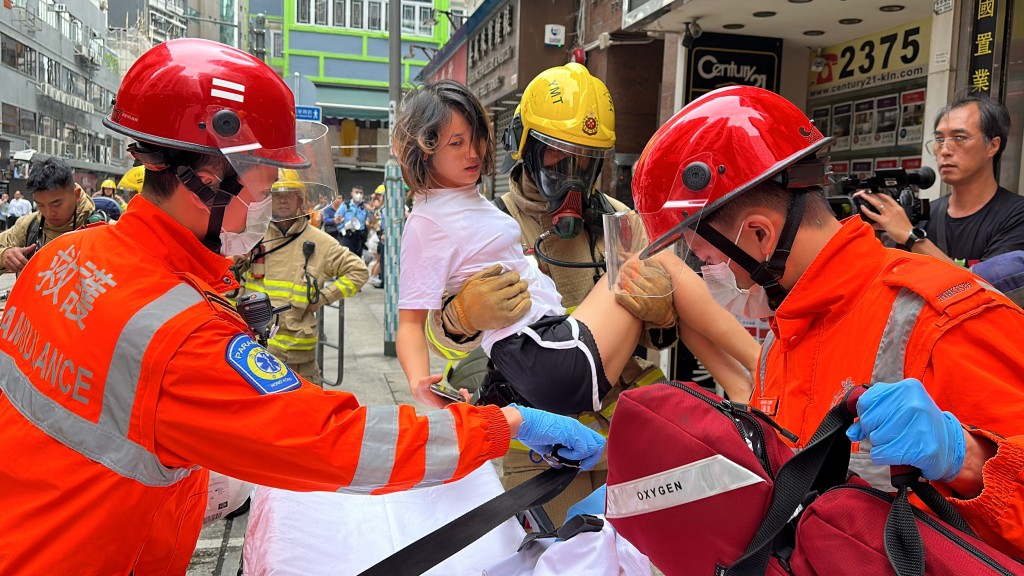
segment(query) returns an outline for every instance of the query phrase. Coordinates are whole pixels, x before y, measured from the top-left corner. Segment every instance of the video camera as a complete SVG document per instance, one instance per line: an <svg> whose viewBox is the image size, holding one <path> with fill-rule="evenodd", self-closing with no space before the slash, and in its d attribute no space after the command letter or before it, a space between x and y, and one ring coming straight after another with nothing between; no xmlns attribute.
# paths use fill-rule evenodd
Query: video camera
<svg viewBox="0 0 1024 576"><path fill-rule="evenodd" d="M878 170L871 177L862 179L856 176L845 176L838 181L842 188L843 195L828 197L829 205L840 220L858 213L867 221L860 209L861 204L873 212L878 213L872 205L861 199L853 196L856 191L863 190L873 193L885 193L897 201L904 210L912 224L916 226L922 220L928 218L930 209L929 200L919 198L919 190L931 187L935 181L935 173L930 167L923 167L919 170L907 171L901 168Z"/></svg>

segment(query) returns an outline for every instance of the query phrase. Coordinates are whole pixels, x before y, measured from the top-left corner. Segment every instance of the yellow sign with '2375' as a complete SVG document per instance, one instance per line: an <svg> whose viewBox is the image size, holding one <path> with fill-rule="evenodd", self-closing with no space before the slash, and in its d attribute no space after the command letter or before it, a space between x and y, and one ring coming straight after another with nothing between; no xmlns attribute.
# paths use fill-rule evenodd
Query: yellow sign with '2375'
<svg viewBox="0 0 1024 576"><path fill-rule="evenodd" d="M823 49L821 55L825 64L821 71L809 73L809 94L811 98L844 93L925 76L927 72L930 45L931 19L929 18L856 39L850 42ZM818 56L812 53L811 58Z"/></svg>

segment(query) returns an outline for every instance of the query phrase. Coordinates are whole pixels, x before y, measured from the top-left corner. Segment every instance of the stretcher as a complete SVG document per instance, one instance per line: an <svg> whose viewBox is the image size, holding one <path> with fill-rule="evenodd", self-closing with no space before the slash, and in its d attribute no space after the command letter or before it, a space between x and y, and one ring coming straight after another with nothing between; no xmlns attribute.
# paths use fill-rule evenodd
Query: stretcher
<svg viewBox="0 0 1024 576"><path fill-rule="evenodd" d="M243 550L243 574L258 576L278 576L355 575L462 514L502 493L502 486L492 466L488 463L458 482L431 488L378 496L367 496L318 492L302 493L257 486L252 498ZM515 519L510 519L425 573L430 575L479 574L498 559L514 554L526 535Z"/></svg>

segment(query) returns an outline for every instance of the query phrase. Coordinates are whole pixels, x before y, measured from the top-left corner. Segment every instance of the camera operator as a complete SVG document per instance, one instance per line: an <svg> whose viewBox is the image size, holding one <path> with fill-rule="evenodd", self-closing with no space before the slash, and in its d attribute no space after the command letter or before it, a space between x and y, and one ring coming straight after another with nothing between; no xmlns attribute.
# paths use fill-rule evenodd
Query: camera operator
<svg viewBox="0 0 1024 576"><path fill-rule="evenodd" d="M940 111L935 122L934 137L927 148L937 159L939 174L942 181L951 186L951 194L931 202L929 220L915 227L897 201L888 195L859 192L854 196L873 206L877 213L862 205L860 211L879 230L883 230L904 249L967 266L1003 253L1024 249L1024 198L999 186L995 179L994 166L1005 147L1010 123L1009 113L1003 104L988 98L970 94L955 101Z"/></svg>

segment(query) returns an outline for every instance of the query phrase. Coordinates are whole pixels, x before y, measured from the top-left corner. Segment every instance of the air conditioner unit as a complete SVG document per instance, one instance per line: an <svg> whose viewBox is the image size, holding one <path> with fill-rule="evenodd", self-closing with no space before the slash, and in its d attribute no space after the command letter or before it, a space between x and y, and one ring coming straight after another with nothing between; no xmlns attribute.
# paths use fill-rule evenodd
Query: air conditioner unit
<svg viewBox="0 0 1024 576"><path fill-rule="evenodd" d="M59 13L63 12L67 12L67 7L66 3L55 3L51 6L53 6L53 11Z"/></svg>
<svg viewBox="0 0 1024 576"><path fill-rule="evenodd" d="M48 144L48 139L40 135L35 134L30 136L30 147L39 152L44 152L44 144Z"/></svg>
<svg viewBox="0 0 1024 576"><path fill-rule="evenodd" d="M62 151L63 142L59 139L52 138L48 140L50 141L49 154L54 156L58 156L62 155L63 149Z"/></svg>

